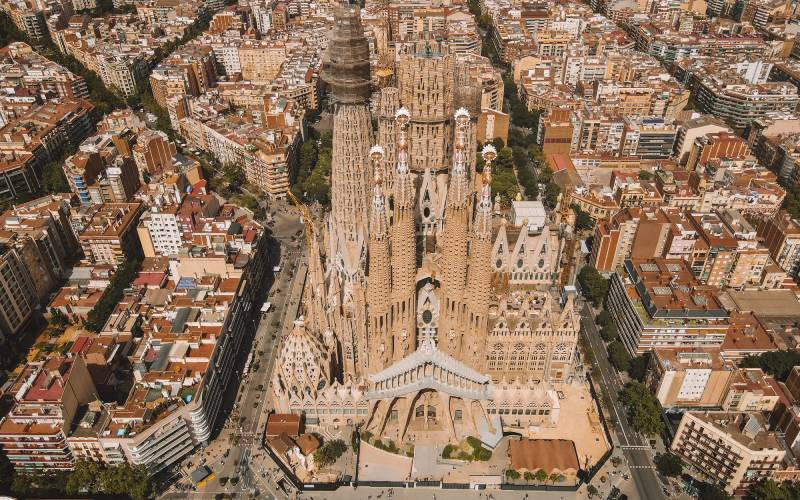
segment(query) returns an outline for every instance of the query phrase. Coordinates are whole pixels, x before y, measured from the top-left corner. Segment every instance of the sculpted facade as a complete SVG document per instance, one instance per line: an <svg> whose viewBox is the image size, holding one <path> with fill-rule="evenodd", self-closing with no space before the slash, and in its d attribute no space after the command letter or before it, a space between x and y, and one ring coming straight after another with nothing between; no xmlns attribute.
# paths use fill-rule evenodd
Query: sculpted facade
<svg viewBox="0 0 800 500"><path fill-rule="evenodd" d="M300 413L324 423L361 423L366 431L404 443L425 439L455 441L471 435L490 440L501 437L503 428L556 425L559 414L558 384L568 383L572 376L580 321L570 296L562 302L550 290L555 283L559 239L557 232L546 227L537 234L512 226L494 213L491 197L491 164L497 153L490 145L481 150L487 167L476 173L476 121L480 108L475 89L459 88L453 77L462 70L442 42L410 42L399 49L396 59L396 86L386 86L377 93L376 131L372 125L361 57L364 40L356 7L339 6L323 74L330 82L335 100L332 173L332 206L324 223L308 227L309 274L304 299L304 314L282 345L272 382L278 411ZM296 369L302 362L308 366L307 372Z"/></svg>

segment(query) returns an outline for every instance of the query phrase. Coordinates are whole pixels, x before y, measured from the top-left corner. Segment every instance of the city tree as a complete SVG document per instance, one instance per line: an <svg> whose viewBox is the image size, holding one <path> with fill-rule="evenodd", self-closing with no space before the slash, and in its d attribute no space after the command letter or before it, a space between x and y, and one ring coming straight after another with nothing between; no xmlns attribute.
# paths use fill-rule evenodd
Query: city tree
<svg viewBox="0 0 800 500"><path fill-rule="evenodd" d="M662 410L660 402L649 390L644 384L635 381L627 383L619 397L626 407L636 430L648 437L662 434L664 430L664 423L661 418Z"/></svg>
<svg viewBox="0 0 800 500"><path fill-rule="evenodd" d="M678 477L682 472L682 462L680 458L671 453L661 453L656 455L654 460L657 469L660 474L667 477Z"/></svg>
<svg viewBox="0 0 800 500"><path fill-rule="evenodd" d="M578 275L578 281L581 287L581 290L586 299L590 301L595 307L599 307L603 302L608 291L609 283L594 267L586 265L582 268Z"/></svg>

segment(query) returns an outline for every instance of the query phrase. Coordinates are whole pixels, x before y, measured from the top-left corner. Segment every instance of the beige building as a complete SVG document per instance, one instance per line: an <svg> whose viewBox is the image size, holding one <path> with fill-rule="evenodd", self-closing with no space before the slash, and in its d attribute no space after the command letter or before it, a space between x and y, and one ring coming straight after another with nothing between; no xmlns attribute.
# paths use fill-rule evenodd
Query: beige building
<svg viewBox="0 0 800 500"><path fill-rule="evenodd" d="M755 368L740 368L732 376L721 409L728 411L759 412L771 412L776 406L780 398L775 379L765 375L761 369Z"/></svg>
<svg viewBox="0 0 800 500"><path fill-rule="evenodd" d="M242 79L254 82L267 83L272 81L279 73L282 65L286 58L286 48L283 44L279 44L264 42L246 42L238 48Z"/></svg>
<svg viewBox="0 0 800 500"><path fill-rule="evenodd" d="M650 357L650 370L648 374L648 385L665 408L677 407L698 408L720 408L727 394L728 387L734 375L735 365L725 362L721 357L718 349L654 349Z"/></svg>
<svg viewBox="0 0 800 500"><path fill-rule="evenodd" d="M756 413L720 412L685 412L682 418L670 447L671 451L701 471L711 483L723 483L725 491L732 494L743 494L751 484L759 480L771 478L778 469L782 469L786 452L773 432L768 431L766 423L761 415Z"/></svg>
<svg viewBox="0 0 800 500"><path fill-rule="evenodd" d="M132 258L140 254L141 248L136 230L137 224L143 208L143 203L108 203L100 205L92 206L89 210L88 222L79 235L79 240L87 261L93 264L103 263L118 266L128 259Z"/></svg>

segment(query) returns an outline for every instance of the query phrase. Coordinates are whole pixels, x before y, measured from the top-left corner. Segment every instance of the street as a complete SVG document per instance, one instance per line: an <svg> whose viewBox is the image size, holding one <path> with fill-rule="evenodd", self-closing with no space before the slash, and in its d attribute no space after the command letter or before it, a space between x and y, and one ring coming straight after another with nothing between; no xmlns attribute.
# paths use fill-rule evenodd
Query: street
<svg viewBox="0 0 800 500"><path fill-rule="evenodd" d="M611 400L610 416L611 430L616 435L617 441L616 445L622 449L624 455L628 462L634 482L640 498L647 499L663 499L662 485L655 472L650 446L628 422L626 411L618 397L622 390L621 384L616 372L610 364L605 346L600 337L594 318L593 312L589 304L585 303L581 312L582 324L591 349L597 362L597 370L594 374L594 380L602 386L602 392L606 393Z"/></svg>
<svg viewBox="0 0 800 500"><path fill-rule="evenodd" d="M269 408L266 402L270 384L269 375L272 371L281 337L289 332L298 312L307 269L302 236L297 234L304 228L296 211L281 208L277 211L273 228L273 236L280 244L280 259L270 259L276 266L279 261L281 269L274 278L270 289L264 291L264 300L272 303L271 310L253 319L255 333L250 351L242 354L245 359L252 353L247 372L243 372L239 386L231 389L236 390L235 403L229 417L219 435L204 449L199 449L185 459L182 467L190 471L202 463L210 468L214 476L200 491L188 495L194 498L212 497L218 493L251 492L258 490L261 496L283 498L287 496L275 486L275 478L269 474L274 465L261 449L261 441ZM176 484L164 493L160 498L186 498L187 494ZM186 487L188 480L185 474L180 482Z"/></svg>

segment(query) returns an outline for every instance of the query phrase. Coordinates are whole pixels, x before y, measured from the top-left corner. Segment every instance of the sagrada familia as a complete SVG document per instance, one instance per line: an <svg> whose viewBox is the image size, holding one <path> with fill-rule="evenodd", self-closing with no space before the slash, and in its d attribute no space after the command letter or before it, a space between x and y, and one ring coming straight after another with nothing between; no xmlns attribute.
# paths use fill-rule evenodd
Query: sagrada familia
<svg viewBox="0 0 800 500"><path fill-rule="evenodd" d="M556 425L559 414L558 386L572 380L580 320L571 297L552 293L558 266L559 234L549 226L534 234L525 227L514 227L496 210L491 198L491 167L497 153L490 145L481 150L485 165L480 173L476 171L476 120L480 110L480 88L471 84L469 69L442 41L426 40L399 43L394 52L394 81L373 93L369 48L356 6L338 6L322 74L334 98L331 209L322 224L310 224L307 230L308 271L302 316L295 321L293 332L282 342L271 384L277 411L302 414L312 423L361 425L362 429L402 444L428 438L447 443L478 435L487 443L502 436L502 430Z"/></svg>

